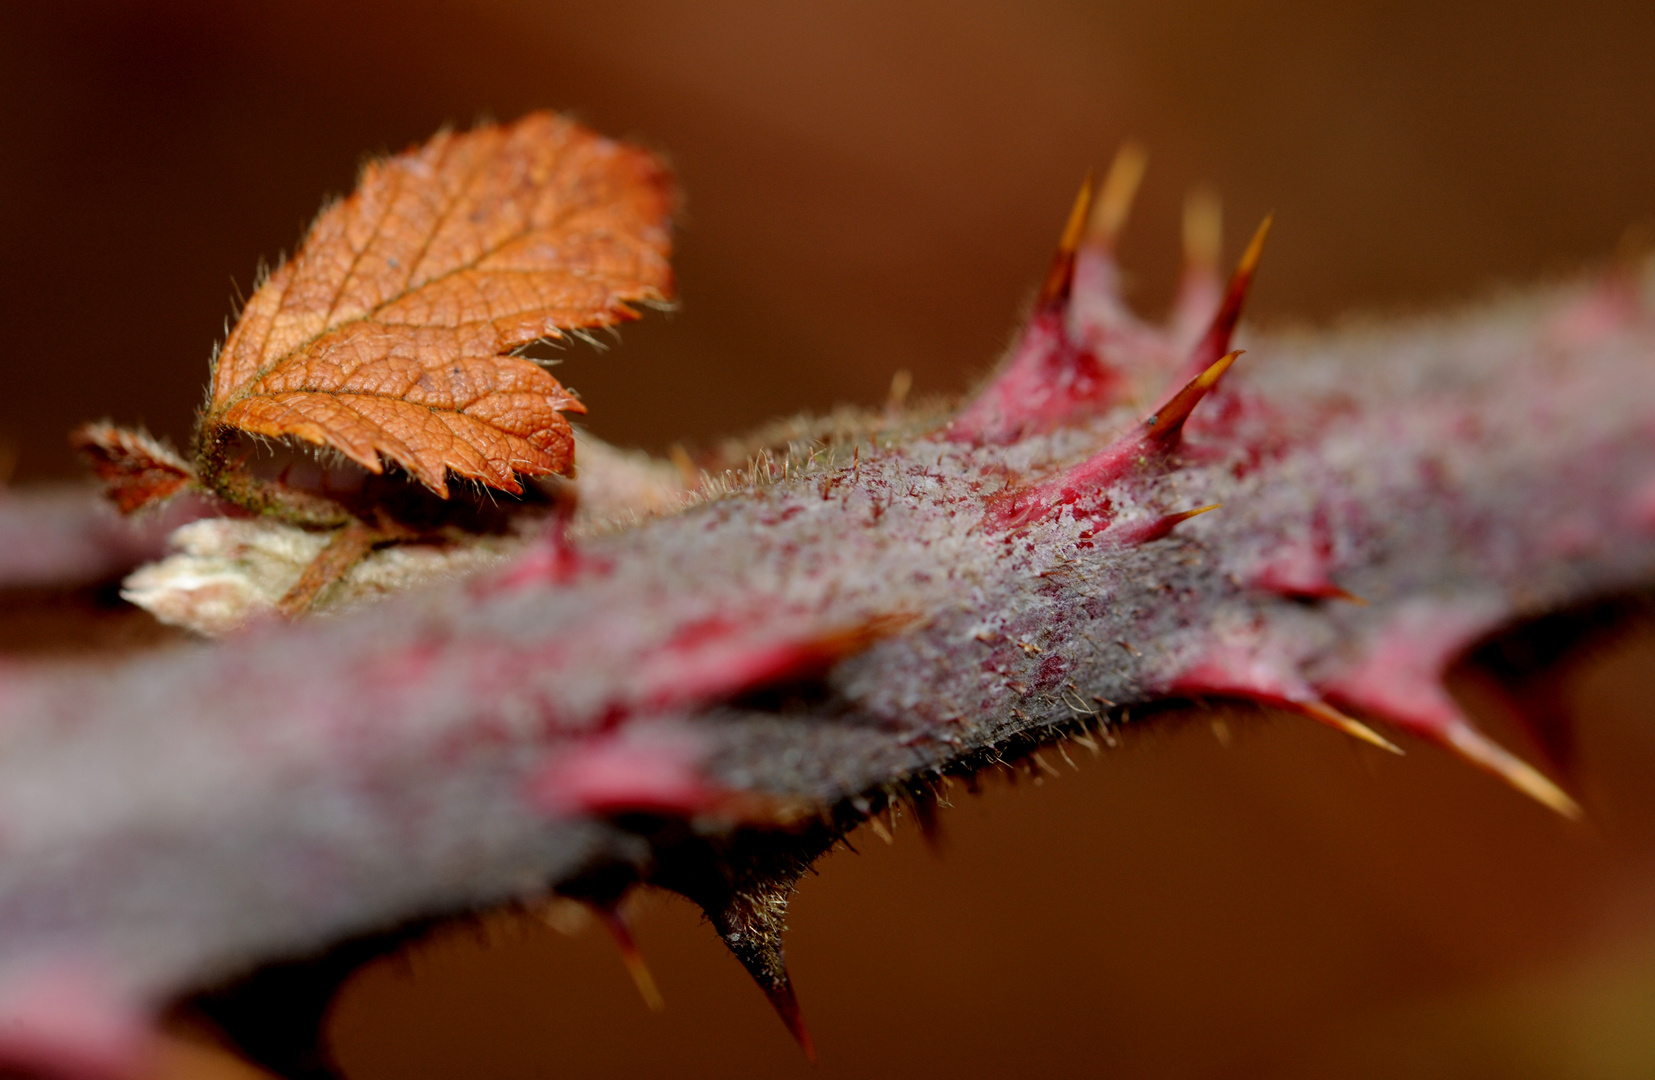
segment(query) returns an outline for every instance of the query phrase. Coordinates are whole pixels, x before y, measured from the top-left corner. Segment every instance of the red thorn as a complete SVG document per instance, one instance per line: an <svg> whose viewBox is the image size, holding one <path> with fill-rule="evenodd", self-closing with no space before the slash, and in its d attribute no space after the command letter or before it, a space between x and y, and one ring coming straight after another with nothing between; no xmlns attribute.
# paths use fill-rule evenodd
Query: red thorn
<svg viewBox="0 0 1655 1080"><path fill-rule="evenodd" d="M1367 601L1337 585L1331 576L1334 563L1331 542L1318 519L1316 535L1289 535L1274 544L1262 561L1254 565L1246 575L1249 586L1294 599L1307 600L1342 600L1366 607Z"/></svg>
<svg viewBox="0 0 1655 1080"><path fill-rule="evenodd" d="M661 1012L665 1007L665 1002L624 919L616 908L593 905L593 909L608 928L619 950L623 965L650 1011Z"/></svg>
<svg viewBox="0 0 1655 1080"><path fill-rule="evenodd" d="M1075 254L1079 248L1086 225L1093 192L1093 178L1089 169L1078 193L1060 240L1059 247L1036 300L1036 310L1059 307L1068 297L1073 275Z"/></svg>
<svg viewBox="0 0 1655 1080"><path fill-rule="evenodd" d="M1400 749L1365 725L1343 714L1321 699L1293 668L1291 659L1272 655L1266 643L1255 642L1250 645L1222 644L1207 651L1170 681L1165 688L1168 693L1192 696L1221 696L1237 698L1289 710L1316 720L1357 739L1393 753L1402 754Z"/></svg>
<svg viewBox="0 0 1655 1080"><path fill-rule="evenodd" d="M1219 508L1222 504L1214 504L1161 516L1147 521L1109 529L1104 535L1107 540L1126 546L1135 546L1166 538L1178 524L1197 516Z"/></svg>
<svg viewBox="0 0 1655 1080"><path fill-rule="evenodd" d="M1002 371L947 425L946 438L975 442L1010 443L1027 432L1050 429L1079 411L1103 408L1115 402L1122 381L1119 372L1101 360L1095 352L1074 342L1067 332L1062 310L1035 310Z"/></svg>
<svg viewBox="0 0 1655 1080"><path fill-rule="evenodd" d="M1262 254L1263 246L1273 221L1273 214L1266 216L1258 228L1243 255L1226 289L1222 303L1207 332L1193 351L1187 365L1188 370L1201 371L1227 351Z"/></svg>
<svg viewBox="0 0 1655 1080"><path fill-rule="evenodd" d="M1441 684L1447 665L1505 612L1495 609L1480 610L1469 602L1462 607L1446 602L1418 602L1396 613L1368 646L1365 655L1353 666L1323 686L1329 697L1441 744L1557 812L1574 820L1583 815L1580 806L1551 780L1480 733Z"/></svg>
<svg viewBox="0 0 1655 1080"><path fill-rule="evenodd" d="M758 618L748 623L716 617L685 625L634 675L634 699L651 709L667 708L713 699L720 699L782 681L808 678L825 672L838 661L900 631L915 619L910 613L896 611L831 629L810 628L803 635L790 637L783 630Z"/></svg>
<svg viewBox="0 0 1655 1080"><path fill-rule="evenodd" d="M1061 505L1072 504L1152 462L1162 459L1179 444L1183 425L1197 404L1210 392L1242 351L1236 350L1220 358L1176 393L1164 406L1133 431L1090 458L1062 474L1031 489L1021 489L1004 496L987 514L991 529L1016 529L1043 519Z"/></svg>
<svg viewBox="0 0 1655 1080"><path fill-rule="evenodd" d="M784 1025L799 1046L808 1061L813 1065L817 1063L817 1056L811 1036L798 1003L796 994L789 979L785 979L781 982L769 985L761 985L762 990Z"/></svg>
<svg viewBox="0 0 1655 1080"><path fill-rule="evenodd" d="M1176 445L1185 422L1197 404L1215 387L1222 376L1243 352L1236 349L1217 358L1181 389L1159 410L1146 421L1143 439L1146 443L1155 441L1169 448Z"/></svg>

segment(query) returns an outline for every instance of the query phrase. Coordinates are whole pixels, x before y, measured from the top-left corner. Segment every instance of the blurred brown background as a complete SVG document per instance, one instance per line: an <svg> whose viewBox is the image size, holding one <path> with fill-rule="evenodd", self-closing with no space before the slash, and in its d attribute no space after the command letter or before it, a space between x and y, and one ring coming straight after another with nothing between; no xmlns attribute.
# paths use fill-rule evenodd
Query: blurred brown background
<svg viewBox="0 0 1655 1080"><path fill-rule="evenodd" d="M1231 252L1266 209L1279 215L1252 311L1263 321L1327 320L1350 308L1426 308L1607 259L1625 229L1655 214L1655 7L1645 2L1315 2L1227 5L1204 0L989 3L478 2L105 3L0 3L0 325L5 347L0 429L23 482L73 474L63 432L85 417L141 420L182 443L236 289L296 240L325 195L347 191L363 153L401 149L443 125L555 106L667 153L688 193L678 255L682 310L628 329L608 354L576 346L559 372L586 397L599 435L648 447L708 439L784 410L880 400L894 370L909 368L920 391L958 391L993 361L1041 270L1080 175L1131 136L1151 148L1151 171L1123 248L1143 310L1163 305L1176 275L1178 203L1191 183L1210 182L1225 196ZM1609 1077L1655 1074L1655 650L1649 634L1574 672L1591 827L1569 827L1429 749L1382 761L1307 726L1278 720L1221 747L1202 718L1045 786L994 792L945 814L951 848L937 860L906 830L893 849L861 836L803 888L790 951L827 1076L952 1075ZM807 1075L764 1003L685 905L662 900L640 912L640 936L670 1003L663 1016L645 1014L602 936L508 927L489 948L460 937L367 973L344 997L335 1027L340 1053L358 1078Z"/></svg>

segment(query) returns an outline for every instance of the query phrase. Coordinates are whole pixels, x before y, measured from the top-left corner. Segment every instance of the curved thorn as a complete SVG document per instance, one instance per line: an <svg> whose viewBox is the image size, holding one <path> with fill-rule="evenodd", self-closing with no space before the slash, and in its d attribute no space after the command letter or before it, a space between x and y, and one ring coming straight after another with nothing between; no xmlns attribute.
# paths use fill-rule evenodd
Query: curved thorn
<svg viewBox="0 0 1655 1080"><path fill-rule="evenodd" d="M1315 700L1300 703L1301 710L1307 715L1362 741L1398 755L1403 755L1404 751L1366 725L1344 714L1325 702Z"/></svg>
<svg viewBox="0 0 1655 1080"><path fill-rule="evenodd" d="M1119 148L1101 185L1087 225L1085 238L1088 243L1107 248L1112 247L1126 221L1147 165L1147 154L1140 144L1129 140Z"/></svg>
<svg viewBox="0 0 1655 1080"><path fill-rule="evenodd" d="M1057 306L1067 299L1072 281L1075 255L1079 247L1087 220L1093 192L1093 174L1089 169L1078 193L1060 240L1059 247L1036 300L1036 309Z"/></svg>

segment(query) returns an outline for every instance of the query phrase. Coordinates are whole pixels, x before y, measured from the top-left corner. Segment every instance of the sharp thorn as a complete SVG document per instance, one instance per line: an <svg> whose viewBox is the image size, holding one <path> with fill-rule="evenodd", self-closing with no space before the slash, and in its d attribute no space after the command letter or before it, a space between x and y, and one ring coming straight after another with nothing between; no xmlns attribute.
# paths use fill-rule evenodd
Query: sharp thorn
<svg viewBox="0 0 1655 1080"><path fill-rule="evenodd" d="M1093 174L1088 170L1075 201L1060 240L1058 249L1036 301L1036 310L1059 306L1067 300L1072 282L1075 256L1080 244L1087 221L1093 190Z"/></svg>
<svg viewBox="0 0 1655 1080"><path fill-rule="evenodd" d="M1191 190L1185 198L1182 217L1182 236L1185 267L1187 271L1198 271L1210 274L1215 270L1221 257L1222 243L1222 204L1216 193L1205 187L1198 187Z"/></svg>
<svg viewBox="0 0 1655 1080"><path fill-rule="evenodd" d="M785 974L779 983L768 986L760 986L779 1017L804 1054L808 1062L813 1065L818 1061L812 1038L804 1020L794 989Z"/></svg>
<svg viewBox="0 0 1655 1080"><path fill-rule="evenodd" d="M817 1059L812 1039L805 1022L778 941L765 935L724 934L726 944L742 963L809 1061L814 1064Z"/></svg>
<svg viewBox="0 0 1655 1080"><path fill-rule="evenodd" d="M1164 515L1151 521L1109 528L1106 536L1123 545L1139 545L1156 541L1167 537L1178 524L1196 516L1219 508L1223 504L1213 504L1177 513Z"/></svg>
<svg viewBox="0 0 1655 1080"><path fill-rule="evenodd" d="M1119 148L1098 191L1086 229L1086 241L1090 244L1111 249L1127 219L1147 165L1147 154L1139 143L1128 141Z"/></svg>
<svg viewBox="0 0 1655 1080"><path fill-rule="evenodd" d="M894 836L878 816L871 816L866 820L870 828L885 844L890 845L894 844Z"/></svg>
<svg viewBox="0 0 1655 1080"><path fill-rule="evenodd" d="M1145 440L1169 441L1175 439L1194 408L1212 389L1237 358L1243 353L1240 349L1226 353L1217 359L1191 380L1146 422Z"/></svg>
<svg viewBox="0 0 1655 1080"><path fill-rule="evenodd" d="M1357 739L1398 755L1402 755L1404 751L1366 725L1346 715L1325 702L1318 701L1299 702L1299 707L1305 714Z"/></svg>
<svg viewBox="0 0 1655 1080"><path fill-rule="evenodd" d="M816 1061L813 1043L802 1016L786 965L782 945L786 912L792 889L803 866L789 866L784 870L776 870L735 884L725 879L705 882L714 889L698 901L727 947L753 979L810 1062Z"/></svg>
<svg viewBox="0 0 1655 1080"><path fill-rule="evenodd" d="M1441 735L1446 745L1466 760L1504 780L1519 791L1569 819L1580 820L1584 812L1578 803L1543 774L1488 738L1468 723L1462 720L1448 725Z"/></svg>
<svg viewBox="0 0 1655 1080"><path fill-rule="evenodd" d="M1168 529L1182 522L1208 512L1213 511L1222 507L1223 503L1216 503L1167 515L1161 520Z"/></svg>
<svg viewBox="0 0 1655 1080"><path fill-rule="evenodd" d="M1243 280L1242 292L1251 280L1261 259L1264 245L1273 224L1273 212L1266 215L1255 231L1238 264L1234 277Z"/></svg>
<svg viewBox="0 0 1655 1080"><path fill-rule="evenodd" d="M642 955L630 933L624 919L616 909L611 907L596 907L595 909L609 930L618 948L624 966L650 1011L661 1012L665 1007L665 1002Z"/></svg>
<svg viewBox="0 0 1655 1080"><path fill-rule="evenodd" d="M1204 367L1227 350L1261 258L1263 247L1273 221L1273 214L1266 216L1254 234L1226 288L1222 303L1207 331L1192 353L1190 367Z"/></svg>

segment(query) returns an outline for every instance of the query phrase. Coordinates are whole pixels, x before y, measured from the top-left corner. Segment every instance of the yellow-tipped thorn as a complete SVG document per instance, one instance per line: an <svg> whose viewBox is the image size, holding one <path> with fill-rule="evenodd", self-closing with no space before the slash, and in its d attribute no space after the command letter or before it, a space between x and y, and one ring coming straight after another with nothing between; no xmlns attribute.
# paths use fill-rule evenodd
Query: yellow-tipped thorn
<svg viewBox="0 0 1655 1080"><path fill-rule="evenodd" d="M1274 215L1272 211L1266 215L1255 231L1237 266L1236 277L1250 279L1254 274L1261 259L1264 245L1272 226Z"/></svg>
<svg viewBox="0 0 1655 1080"><path fill-rule="evenodd" d="M1244 350L1233 350L1220 357L1189 382L1148 420L1146 438L1172 438L1181 427L1195 407L1211 390Z"/></svg>
<svg viewBox="0 0 1655 1080"><path fill-rule="evenodd" d="M1191 357L1191 367L1199 370L1228 348L1262 254L1263 247L1273 221L1273 214L1268 214L1263 220L1250 241L1227 286L1219 309L1202 340L1198 343Z"/></svg>
<svg viewBox="0 0 1655 1080"><path fill-rule="evenodd" d="M1223 503L1216 503L1189 510L1183 511L1168 515L1161 520L1169 527L1205 513L1221 508Z"/></svg>
<svg viewBox="0 0 1655 1080"><path fill-rule="evenodd" d="M665 1007L665 1002L650 971L620 914L612 909L600 909L600 914L608 927L620 953L623 965L650 1011L661 1012Z"/></svg>
<svg viewBox="0 0 1655 1080"><path fill-rule="evenodd" d="M1036 307L1049 307L1067 298L1072 279L1075 254L1079 247L1087 221L1093 193L1093 173L1088 170L1075 201L1060 240L1059 247L1036 301Z"/></svg>
<svg viewBox="0 0 1655 1080"><path fill-rule="evenodd" d="M1504 780L1519 791L1569 819L1580 820L1584 812L1577 802L1539 771L1489 739L1467 722L1450 724L1443 735L1444 742L1464 759Z"/></svg>
<svg viewBox="0 0 1655 1080"><path fill-rule="evenodd" d="M1403 755L1403 750L1364 724L1348 716L1322 701L1300 702L1300 707L1304 713L1357 739L1398 755Z"/></svg>
<svg viewBox="0 0 1655 1080"><path fill-rule="evenodd" d="M890 845L894 844L894 836L880 819L876 816L869 816L868 821L869 827L885 844Z"/></svg>
<svg viewBox="0 0 1655 1080"><path fill-rule="evenodd" d="M1198 187L1191 190L1185 198L1182 217L1182 240L1186 268L1212 273L1220 261L1222 249L1222 204L1217 194L1209 188Z"/></svg>
<svg viewBox="0 0 1655 1080"><path fill-rule="evenodd" d="M1100 188L1086 228L1086 240L1105 247L1112 247L1128 217L1147 165L1147 154L1139 143L1128 141L1119 148Z"/></svg>

